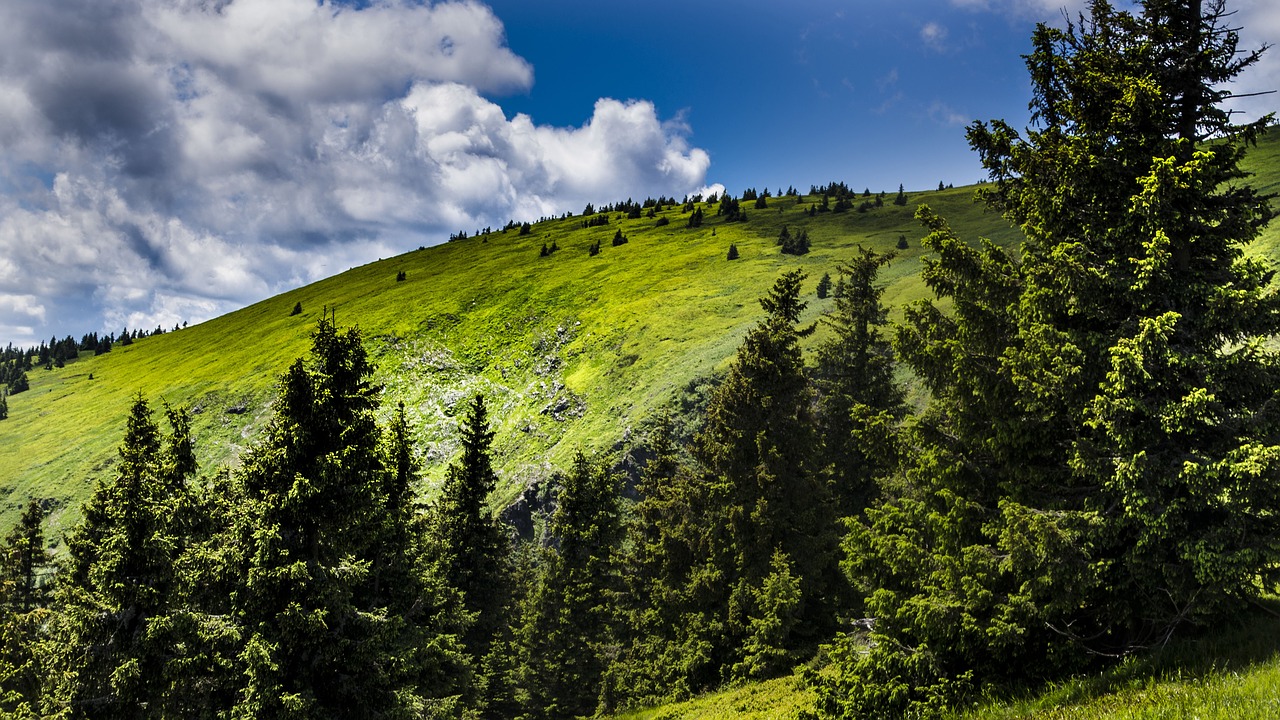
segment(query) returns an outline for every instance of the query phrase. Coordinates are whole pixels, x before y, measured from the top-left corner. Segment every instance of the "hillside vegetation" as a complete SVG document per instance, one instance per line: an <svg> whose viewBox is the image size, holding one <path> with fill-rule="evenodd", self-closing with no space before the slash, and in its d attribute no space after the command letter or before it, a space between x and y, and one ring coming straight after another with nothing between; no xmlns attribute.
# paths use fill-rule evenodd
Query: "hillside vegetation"
<svg viewBox="0 0 1280 720"><path fill-rule="evenodd" d="M659 228L656 218L622 219L614 212L605 227L582 228L582 215L537 222L526 236L512 229L439 245L359 267L212 320L50 370L32 370L30 391L9 398L10 417L0 423L0 530L10 528L31 498L51 498L55 528L73 525L95 477L110 473L131 401L139 393L190 409L201 468L233 464L268 419L273 388L287 364L304 353L317 317L328 306L342 325L359 325L371 345L386 409L403 400L416 428L430 494L456 449L456 403L479 390L492 399L501 499L512 501L527 484L565 466L575 449L618 449L659 407L697 395L699 384L723 369L746 330L760 316L757 301L782 270L798 267L806 271L810 321L830 305L812 295L819 278L862 246L882 252L893 251L901 235L910 243L881 274L885 303L893 309L928 295L919 278L922 229L912 217L916 206L926 202L970 242L985 236L1004 246L1015 245L1019 236L1005 221L973 202L974 187L910 192L905 207L888 202L867 212L807 213L820 197L769 198L767 210L747 209L748 222L726 222L711 211L700 228L686 229L688 215L680 205L656 213L670 223ZM1280 135L1272 133L1247 158L1258 188L1269 193L1280 191ZM784 224L793 232L807 229L813 247L807 256L783 255L775 242ZM1252 248L1253 254L1280 261L1280 228L1273 224ZM614 248L608 242L619 228L630 241ZM561 248L548 258L538 255L543 243ZM731 243L741 252L734 262L724 259ZM587 248L600 240L603 252L589 257ZM304 312L289 315L298 302Z"/></svg>
<svg viewBox="0 0 1280 720"><path fill-rule="evenodd" d="M328 307L340 325L360 326L378 369L376 380L384 386L384 412L403 400L417 433L430 495L456 450L456 403L481 390L489 398L498 432L495 447L502 502L513 500L527 484L565 466L574 451L619 448L660 406L697 396L699 384L724 368L747 328L760 317L758 301L783 269L805 269L810 321L830 304L813 296L818 280L860 245L889 252L904 235L911 245L882 275L889 305L925 296L919 279L921 230L911 214L924 201L948 215L967 237L987 236L1007 245L1016 236L1001 220L972 202L973 188L909 193L907 205L895 206L890 192L879 209L807 214L820 197L770 197L762 211L746 200L747 222L726 222L709 203L702 227L687 229L688 213L679 205L636 220L608 212L608 225L584 229L582 215L533 223L527 235L514 228L466 238L369 264L198 325L156 336L56 369L30 371L31 391L9 397L10 418L0 423L0 530L11 527L31 497L54 499L54 527L73 525L95 477L110 474L129 406L137 394L191 410L198 458L204 470L234 463L268 420L275 383L291 361L305 353L318 317ZM782 255L776 241L784 225L793 233L807 230L813 249L804 256ZM538 254L543 243L561 248L547 258ZM629 241L616 247L609 243L619 229ZM725 260L731 243L740 250L738 260ZM599 256L587 252L596 241L603 245Z"/></svg>

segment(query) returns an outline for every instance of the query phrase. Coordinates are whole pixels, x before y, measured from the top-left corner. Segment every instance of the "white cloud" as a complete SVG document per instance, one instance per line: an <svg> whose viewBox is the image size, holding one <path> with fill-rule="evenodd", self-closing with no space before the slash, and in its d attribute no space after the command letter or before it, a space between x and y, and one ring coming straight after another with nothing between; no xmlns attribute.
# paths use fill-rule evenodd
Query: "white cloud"
<svg viewBox="0 0 1280 720"><path fill-rule="evenodd" d="M970 123L973 119L957 111L949 105L941 101L934 101L928 109L928 114L931 120L939 124L947 126L964 126Z"/></svg>
<svg viewBox="0 0 1280 720"><path fill-rule="evenodd" d="M920 37L925 46L940 53L946 49L946 41L948 34L947 28L935 22L927 22L922 27L920 31Z"/></svg>
<svg viewBox="0 0 1280 720"><path fill-rule="evenodd" d="M45 313L0 329L17 343L58 333L198 321L282 289L440 239L453 231L554 214L618 197L689 193L705 185L709 156L687 144L688 128L678 121L663 123L651 102L602 99L579 127L546 127L521 114L511 118L483 95L529 89L533 69L506 46L503 25L486 6L465 0L425 5L409 0L383 0L359 9L315 0L62 0L11 0L0 5L0 275L0 298L22 296Z"/></svg>

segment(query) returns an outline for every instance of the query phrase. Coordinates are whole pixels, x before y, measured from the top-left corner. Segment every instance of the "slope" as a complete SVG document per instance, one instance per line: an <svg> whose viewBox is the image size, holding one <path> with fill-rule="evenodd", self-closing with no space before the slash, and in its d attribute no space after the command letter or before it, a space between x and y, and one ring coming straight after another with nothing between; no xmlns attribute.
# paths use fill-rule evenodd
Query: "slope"
<svg viewBox="0 0 1280 720"><path fill-rule="evenodd" d="M886 302L895 307L928 295L918 278L921 259L914 208L927 202L967 238L989 237L1002 244L1016 243L1019 233L972 201L973 187L910 193L905 207L889 203L869 210L808 214L820 197L771 197L763 210L744 200L748 221L730 223L705 202L703 226L691 229L680 204L634 220L612 211L605 226L585 227L582 215L543 220L523 235L518 228L487 233L364 265L198 325L146 339L58 369L32 371L30 391L9 398L10 418L0 423L0 530L11 526L30 498L47 498L56 528L73 524L95 478L111 471L129 403L137 394L191 409L202 469L233 464L269 417L276 378L308 345L308 334L325 307L336 313L338 325L359 325L377 365L386 411L403 401L414 425L426 473L423 491L430 495L456 448L455 410L476 391L487 394L498 431L495 450L505 502L567 462L575 448L620 453L659 409L674 402L693 403L759 316L758 299L782 270L798 267L808 272L809 320L817 317L829 304L812 294L818 279L860 245L887 252L905 235L910 243L883 275ZM1249 161L1262 188L1280 190L1280 137L1265 138ZM810 234L812 252L801 257L780 254L776 240L783 226ZM1280 258L1280 229L1271 228L1253 250L1266 258ZM625 245L610 244L618 229L629 239ZM538 252L544 243L560 249L546 258ZM739 249L740 259L725 259L730 243ZM602 251L592 257L587 248L598 241Z"/></svg>

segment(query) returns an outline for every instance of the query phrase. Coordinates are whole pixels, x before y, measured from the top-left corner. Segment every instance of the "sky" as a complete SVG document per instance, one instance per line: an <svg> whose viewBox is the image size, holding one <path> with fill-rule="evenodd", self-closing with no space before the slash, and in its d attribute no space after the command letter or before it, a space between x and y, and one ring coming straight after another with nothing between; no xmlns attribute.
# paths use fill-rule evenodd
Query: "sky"
<svg viewBox="0 0 1280 720"><path fill-rule="evenodd" d="M623 199L822 184L835 180L886 192L976 182L983 174L963 135L966 124L996 117L1024 126L1030 93L1023 60L1037 21L1060 25L1084 0L943 0L764 2L529 0L419 2L410 0L7 0L0 4L0 343L29 346L52 337L196 323L369 261L440 243L456 232L549 216ZM1273 0L1231 0L1245 48L1280 41L1280 6ZM1280 51L1273 51L1232 88L1241 93L1280 89ZM1274 94L1239 102L1246 118L1280 107Z"/></svg>

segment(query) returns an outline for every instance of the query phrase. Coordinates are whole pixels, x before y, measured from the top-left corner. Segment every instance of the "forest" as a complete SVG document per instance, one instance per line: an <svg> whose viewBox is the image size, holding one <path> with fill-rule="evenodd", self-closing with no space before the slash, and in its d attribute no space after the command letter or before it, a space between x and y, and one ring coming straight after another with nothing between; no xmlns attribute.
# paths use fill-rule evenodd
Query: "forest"
<svg viewBox="0 0 1280 720"><path fill-rule="evenodd" d="M365 337L323 315L311 334L311 349L280 377L271 421L236 469L197 468L190 411L135 397L112 474L100 477L61 555L52 555L43 529L47 508L33 501L0 549L0 712L13 717L440 717L573 718L660 703L728 685L802 671L822 718L932 717L982 696L1094 671L1247 612L1276 591L1280 573L1280 302L1269 266L1244 252L1271 218L1270 199L1250 186L1240 162L1273 120L1234 124L1226 82L1257 61L1260 51L1242 51L1221 2L1147 0L1133 13L1099 2L1068 28L1038 27L1028 59L1034 123L1022 132L1002 121L971 124L967 137L990 176L977 196L1023 232L1018 252L958 235L925 204L915 214L927 232L924 281L932 293L890 323L878 278L895 256L862 249L839 264L821 341L805 353L803 271L784 271L760 302L761 313L690 426L668 414L654 422L633 502L604 457L581 452L547 484L547 502L528 533L518 533L495 512L492 413L483 393L467 397L456 456L436 498L419 498L420 455L404 405L383 414ZM923 402L909 402L904 377L928 390Z"/></svg>

